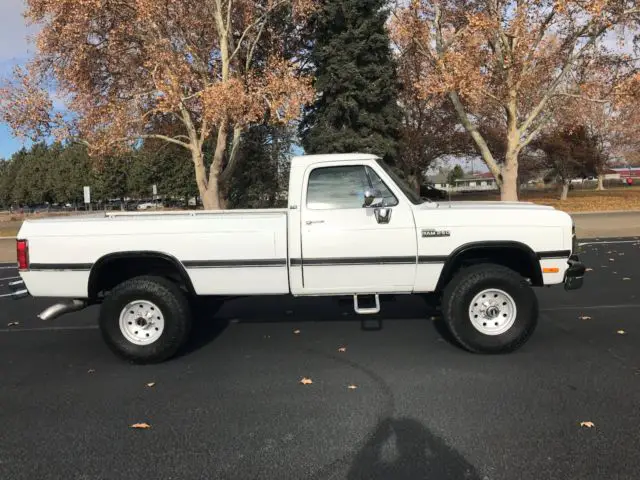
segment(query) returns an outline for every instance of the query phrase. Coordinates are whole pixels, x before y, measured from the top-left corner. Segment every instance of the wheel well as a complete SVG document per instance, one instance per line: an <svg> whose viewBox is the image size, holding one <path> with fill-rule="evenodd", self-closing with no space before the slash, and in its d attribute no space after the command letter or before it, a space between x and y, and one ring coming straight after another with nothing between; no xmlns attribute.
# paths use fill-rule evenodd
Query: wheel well
<svg viewBox="0 0 640 480"><path fill-rule="evenodd" d="M147 275L158 276L169 279L191 294L194 294L193 285L183 265L175 258L165 254L150 252L125 252L106 256L100 259L93 267L90 274L88 288L88 295L91 300L97 300L102 295L121 283L135 277Z"/></svg>
<svg viewBox="0 0 640 480"><path fill-rule="evenodd" d="M511 269L531 281L532 286L542 286L543 282L541 269L537 255L526 245L515 242L510 242L506 244L495 244L463 246L453 253L445 264L438 283L437 290L441 291L460 270L469 266L484 263L498 264Z"/></svg>

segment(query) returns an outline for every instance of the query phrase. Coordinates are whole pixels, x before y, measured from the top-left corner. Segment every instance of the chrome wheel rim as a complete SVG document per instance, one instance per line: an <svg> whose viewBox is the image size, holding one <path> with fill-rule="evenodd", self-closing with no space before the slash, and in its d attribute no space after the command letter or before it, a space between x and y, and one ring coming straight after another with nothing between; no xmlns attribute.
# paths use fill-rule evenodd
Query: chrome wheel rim
<svg viewBox="0 0 640 480"><path fill-rule="evenodd" d="M505 291L498 289L486 289L477 294L470 303L469 310L469 317L474 328L483 334L493 336L502 334L509 330L515 322L517 314L516 304L513 298Z"/></svg>
<svg viewBox="0 0 640 480"><path fill-rule="evenodd" d="M159 307L150 301L144 300L136 300L129 303L122 309L119 320L119 324L121 332L126 339L130 342L137 345L148 345L153 343L159 339L163 332L165 324L164 317Z"/></svg>

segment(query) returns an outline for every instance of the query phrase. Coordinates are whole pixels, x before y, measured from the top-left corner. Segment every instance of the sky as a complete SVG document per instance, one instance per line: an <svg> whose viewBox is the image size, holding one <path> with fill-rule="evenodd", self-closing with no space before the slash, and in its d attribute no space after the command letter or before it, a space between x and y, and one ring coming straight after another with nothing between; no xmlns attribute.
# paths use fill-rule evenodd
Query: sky
<svg viewBox="0 0 640 480"><path fill-rule="evenodd" d="M33 49L27 38L34 33L34 28L28 28L22 15L25 6L23 0L0 0L0 79L8 78L15 66L24 64L30 56ZM6 158L22 147L22 142L12 137L6 125L0 124L0 158Z"/></svg>

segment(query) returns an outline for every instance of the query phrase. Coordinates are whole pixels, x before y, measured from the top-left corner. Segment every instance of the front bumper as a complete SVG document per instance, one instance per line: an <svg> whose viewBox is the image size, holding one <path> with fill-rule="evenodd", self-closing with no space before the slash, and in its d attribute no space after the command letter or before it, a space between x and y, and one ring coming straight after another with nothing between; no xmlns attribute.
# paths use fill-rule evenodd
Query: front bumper
<svg viewBox="0 0 640 480"><path fill-rule="evenodd" d="M565 290L573 290L581 288L583 285L584 277L586 270L585 265L579 261L578 255L572 255L568 261L569 267L565 274L564 284Z"/></svg>

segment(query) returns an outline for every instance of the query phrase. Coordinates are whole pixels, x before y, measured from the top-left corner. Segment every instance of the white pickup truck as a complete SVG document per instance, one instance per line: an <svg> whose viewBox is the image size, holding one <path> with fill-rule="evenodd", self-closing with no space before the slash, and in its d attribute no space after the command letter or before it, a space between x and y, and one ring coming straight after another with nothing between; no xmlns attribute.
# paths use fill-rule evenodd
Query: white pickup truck
<svg viewBox="0 0 640 480"><path fill-rule="evenodd" d="M14 285L15 296L53 297L64 300L39 314L45 321L92 304L101 304L99 323L104 339L117 354L139 363L158 362L172 357L188 339L195 299L206 297L222 300L231 296L291 294L295 296L352 296L356 313L371 314L380 311L380 294L426 294L439 303L445 323L459 343L471 352L492 353L512 351L524 344L537 326L538 306L532 287L563 284L567 290L581 287L585 268L577 258L575 229L570 216L553 208L524 203L476 202L433 202L421 199L376 156L368 154L334 154L297 157L292 160L287 209L276 210L127 213L111 213L98 217L45 219L25 222L16 240L19 269L24 285Z"/></svg>

